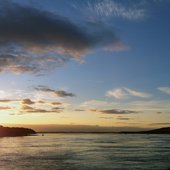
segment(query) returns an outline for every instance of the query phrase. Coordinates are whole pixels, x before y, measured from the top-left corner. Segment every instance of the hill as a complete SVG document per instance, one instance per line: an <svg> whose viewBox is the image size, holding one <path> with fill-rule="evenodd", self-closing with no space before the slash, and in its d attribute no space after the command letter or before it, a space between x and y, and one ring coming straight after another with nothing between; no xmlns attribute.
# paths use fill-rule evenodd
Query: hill
<svg viewBox="0 0 170 170"><path fill-rule="evenodd" d="M163 127L165 128L161 128L152 130L145 131L133 132L124 131L126 132L119 132L122 133L134 133L147 134L170 134L170 127Z"/></svg>
<svg viewBox="0 0 170 170"><path fill-rule="evenodd" d="M37 134L36 133L34 130L26 128L18 127L6 127L0 126L0 137L10 137L21 136L25 136Z"/></svg>
<svg viewBox="0 0 170 170"><path fill-rule="evenodd" d="M158 134L170 134L170 127L163 127L165 128L153 129L155 130L143 131L139 133L145 133Z"/></svg>

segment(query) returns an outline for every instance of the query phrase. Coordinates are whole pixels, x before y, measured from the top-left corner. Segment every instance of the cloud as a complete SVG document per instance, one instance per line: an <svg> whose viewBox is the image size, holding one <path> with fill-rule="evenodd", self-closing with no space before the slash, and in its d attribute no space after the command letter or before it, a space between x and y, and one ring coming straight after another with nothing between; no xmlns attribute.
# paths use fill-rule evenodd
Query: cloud
<svg viewBox="0 0 170 170"><path fill-rule="evenodd" d="M122 110L114 109L102 110L92 109L89 111L95 112L99 112L105 114L128 114L139 113L137 111L127 110Z"/></svg>
<svg viewBox="0 0 170 170"><path fill-rule="evenodd" d="M8 106L0 106L0 110L8 110L12 108Z"/></svg>
<svg viewBox="0 0 170 170"><path fill-rule="evenodd" d="M30 110L34 110L34 108L30 106L24 104L24 105L21 106L21 110L25 110L23 111L27 110L26 111Z"/></svg>
<svg viewBox="0 0 170 170"><path fill-rule="evenodd" d="M152 97L151 96L151 95L147 93L142 92L134 90L128 88L124 88L124 90L126 90L129 94L129 95L137 97L146 98Z"/></svg>
<svg viewBox="0 0 170 170"><path fill-rule="evenodd" d="M170 94L170 87L160 87L157 89L164 93L169 94Z"/></svg>
<svg viewBox="0 0 170 170"><path fill-rule="evenodd" d="M170 124L170 123L164 122L166 123L152 123L148 125L155 126L155 125L158 126L156 125L161 126L167 126L165 125L169 126Z"/></svg>
<svg viewBox="0 0 170 170"><path fill-rule="evenodd" d="M98 110L96 109L91 109L88 111L94 112L98 112Z"/></svg>
<svg viewBox="0 0 170 170"><path fill-rule="evenodd" d="M19 49L14 49L7 51L9 52L4 51L0 44L0 51L1 49L0 56L0 72L12 72L17 74L24 73L38 74L40 72L44 72L52 70L57 67L61 66L68 60L65 56L61 56L59 57L53 54L41 54L43 55L38 54L36 55L30 52L22 51L15 51Z"/></svg>
<svg viewBox="0 0 170 170"><path fill-rule="evenodd" d="M75 111L82 112L86 110L83 109L75 109Z"/></svg>
<svg viewBox="0 0 170 170"><path fill-rule="evenodd" d="M138 91L127 88L116 88L118 89L114 89L107 91L106 96L111 97L113 97L119 99L123 99L129 96L131 96L143 98L148 98L152 96L150 94Z"/></svg>
<svg viewBox="0 0 170 170"><path fill-rule="evenodd" d="M89 100L87 101L86 101L80 104L80 107L86 108L93 107L102 107L109 106L112 104L110 102L99 100Z"/></svg>
<svg viewBox="0 0 170 170"><path fill-rule="evenodd" d="M36 103L30 99L22 99L22 104L24 104L31 105Z"/></svg>
<svg viewBox="0 0 170 170"><path fill-rule="evenodd" d="M12 102L14 100L6 99L0 99L0 103L5 103Z"/></svg>
<svg viewBox="0 0 170 170"><path fill-rule="evenodd" d="M45 100L32 100L29 98L19 98L21 99L14 98L16 99L12 98L14 99L0 99L0 103L10 103L8 102L22 103L24 105L31 105L35 104L42 105L50 105L54 106L59 105L68 105L65 103L60 102Z"/></svg>
<svg viewBox="0 0 170 170"><path fill-rule="evenodd" d="M116 102L100 100L92 100L86 101L80 104L80 107L85 108L85 109L90 111L91 108L93 108L92 111L102 110L104 108L114 108L118 110L119 110L120 107L122 110L126 110L128 107L128 110L134 110L141 113L158 113L156 112L166 113L170 112L170 100L153 100L147 99L143 100L136 100L136 99L132 101L124 100L120 100Z"/></svg>
<svg viewBox="0 0 170 170"><path fill-rule="evenodd" d="M156 113L156 114L160 114L164 113L159 111L157 112Z"/></svg>
<svg viewBox="0 0 170 170"><path fill-rule="evenodd" d="M27 49L31 50L35 52L41 53L42 50L47 49L59 48L63 53L69 53L73 55L78 55L78 50L81 52L85 51L91 45L92 41L87 35L83 33L79 27L70 22L67 18L57 15L55 15L49 12L40 10L40 9L28 6L22 6L18 4L14 3L1 3L1 10L0 17L1 25L0 30L1 42L8 44L13 42L22 44Z"/></svg>
<svg viewBox="0 0 170 170"><path fill-rule="evenodd" d="M169 111L170 110L169 105L170 107L170 100L147 100L145 101L141 100L143 101L138 100L140 101L135 101L127 103L126 103L122 106L124 106L124 108L134 109L140 111L142 110L146 112L160 112L164 113Z"/></svg>
<svg viewBox="0 0 170 170"><path fill-rule="evenodd" d="M55 106L63 105L67 103L58 102L52 101L43 100L39 100L37 101L33 101L37 104L45 104Z"/></svg>
<svg viewBox="0 0 170 170"><path fill-rule="evenodd" d="M51 102L52 105L62 105L62 103L60 102Z"/></svg>
<svg viewBox="0 0 170 170"><path fill-rule="evenodd" d="M89 17L92 18L96 17L104 18L113 17L117 17L129 20L136 20L143 19L146 15L147 11L146 10L142 5L141 7L141 3L137 2L130 3L130 1L129 0L127 4L125 1L119 1L121 2L110 0L100 0L96 1L85 1L87 2L86 5L87 14L89 14Z"/></svg>
<svg viewBox="0 0 170 170"><path fill-rule="evenodd" d="M53 107L52 110L59 111L63 110L63 108L59 107Z"/></svg>
<svg viewBox="0 0 170 170"><path fill-rule="evenodd" d="M19 114L35 113L58 113L62 111L64 109L62 108L56 107L51 109L51 110L44 109L40 108L35 108L28 105L24 105L26 104L22 105L20 109L20 113Z"/></svg>
<svg viewBox="0 0 170 170"><path fill-rule="evenodd" d="M34 89L38 91L47 92L52 94L57 97L74 97L75 95L75 94L68 92L67 92L63 90L58 90L52 89L46 86L40 85L34 88Z"/></svg>
<svg viewBox="0 0 170 170"><path fill-rule="evenodd" d="M42 104L46 103L46 101L40 100L36 102Z"/></svg>
<svg viewBox="0 0 170 170"><path fill-rule="evenodd" d="M113 119L113 117L98 117L101 119Z"/></svg>
<svg viewBox="0 0 170 170"><path fill-rule="evenodd" d="M52 111L54 110L49 110L43 109L37 108L39 109L28 110L27 113L59 113L61 111L57 110Z"/></svg>
<svg viewBox="0 0 170 170"><path fill-rule="evenodd" d="M66 62L72 59L77 59L79 60L88 53L96 49L100 49L107 50L107 47L114 50L118 48L119 50L124 48L123 44L115 34L115 32L111 29L103 26L99 26L93 27L86 23L87 30L71 21L67 18L53 13L36 8L32 6L28 6L20 5L11 1L0 1L0 24L1 22L0 31L0 72L9 71L17 73L31 73L36 74L43 71L45 72L61 66Z"/></svg>
<svg viewBox="0 0 170 170"><path fill-rule="evenodd" d="M53 112L54 113L58 113L58 111L54 111L43 109L38 108L38 109L27 110L26 114L27 113L49 113ZM23 113L22 112L22 114L23 114Z"/></svg>
<svg viewBox="0 0 170 170"><path fill-rule="evenodd" d="M0 103L4 103L15 102L22 102L20 103L30 105L35 104L40 102L38 101L33 101L30 99L29 98L19 99L15 98L17 99L0 99Z"/></svg>
<svg viewBox="0 0 170 170"><path fill-rule="evenodd" d="M0 103L4 103L15 102L15 107L7 106L0 106L0 110L5 110L14 109L12 114L11 112L10 115L20 115L30 113L59 113L63 111L67 106L69 104L65 103L57 102L53 101L43 100L34 100L34 101L28 98L21 99L17 99L18 98L14 99L0 99ZM61 106L62 104L62 107L58 107L56 106ZM33 104L34 106L34 107L32 106ZM18 114L17 112L18 110ZM47 108L49 109L46 109Z"/></svg>
<svg viewBox="0 0 170 170"><path fill-rule="evenodd" d="M130 118L123 117L119 117L116 119L123 120L130 120Z"/></svg>
<svg viewBox="0 0 170 170"><path fill-rule="evenodd" d="M111 97L113 97L119 99L124 98L127 94L123 89L117 88L119 89L115 89L109 90L106 94L106 96Z"/></svg>
<svg viewBox="0 0 170 170"><path fill-rule="evenodd" d="M0 106L0 110L7 110L12 109L10 110L14 112L9 114L12 115L21 115L31 113L59 113L63 111L69 104L67 103L59 102L48 100L32 100L28 98L23 98L16 99L18 98L15 98L11 99L0 99L0 103L7 104L5 103L14 102L15 102L15 105L12 104L11 106ZM58 107L61 106L63 107Z"/></svg>

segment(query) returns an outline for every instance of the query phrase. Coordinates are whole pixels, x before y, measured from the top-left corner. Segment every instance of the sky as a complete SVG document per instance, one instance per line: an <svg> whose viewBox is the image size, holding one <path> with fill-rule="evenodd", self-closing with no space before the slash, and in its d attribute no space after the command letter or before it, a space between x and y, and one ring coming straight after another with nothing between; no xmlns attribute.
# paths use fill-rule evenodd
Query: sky
<svg viewBox="0 0 170 170"><path fill-rule="evenodd" d="M71 125L80 128L84 125L91 127L101 126L103 127L126 128L152 128L170 126L170 37L170 24L169 20L170 12L170 0L120 0L88 0L84 1L80 0L8 0L0 0L0 124L49 125Z"/></svg>

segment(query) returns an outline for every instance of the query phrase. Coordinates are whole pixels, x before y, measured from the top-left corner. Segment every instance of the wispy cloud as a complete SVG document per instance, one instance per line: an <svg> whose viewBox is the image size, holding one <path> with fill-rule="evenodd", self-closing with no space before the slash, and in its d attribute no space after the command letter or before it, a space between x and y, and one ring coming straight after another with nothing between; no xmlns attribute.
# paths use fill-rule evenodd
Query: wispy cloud
<svg viewBox="0 0 170 170"><path fill-rule="evenodd" d="M84 101L84 102L80 104L80 107L86 108L93 107L103 107L111 105L111 103L106 101L100 100L87 100L89 101ZM113 103L112 104L113 106Z"/></svg>
<svg viewBox="0 0 170 170"><path fill-rule="evenodd" d="M160 87L157 89L164 93L169 94L170 94L170 87Z"/></svg>
<svg viewBox="0 0 170 170"><path fill-rule="evenodd" d="M112 117L98 117L101 119L108 119L109 120L114 118Z"/></svg>
<svg viewBox="0 0 170 170"><path fill-rule="evenodd" d="M152 96L150 94L138 91L127 88L124 88L124 90L128 92L128 94L132 96L144 98L148 98Z"/></svg>
<svg viewBox="0 0 170 170"><path fill-rule="evenodd" d="M117 110L121 109L122 110L126 110L128 107L128 110L134 110L140 113L148 113L161 114L169 113L170 111L170 100L153 100L147 99L143 100L136 100L136 99L133 101L123 100L119 100L116 102L108 101L96 100L92 100L86 101L80 104L80 107L84 108L87 110L92 111L103 110L103 108L108 108L104 110L109 110L112 108L116 109ZM91 109L92 108L94 109Z"/></svg>
<svg viewBox="0 0 170 170"><path fill-rule="evenodd" d="M58 90L52 89L46 86L40 85L34 88L35 90L45 92L50 93L57 97L74 97L75 95L75 94L62 90Z"/></svg>
<svg viewBox="0 0 170 170"><path fill-rule="evenodd" d="M83 109L75 109L75 111L80 112L86 111Z"/></svg>
<svg viewBox="0 0 170 170"><path fill-rule="evenodd" d="M127 4L126 1L122 1L106 0L99 0L97 1L87 1L86 8L90 15L91 14L92 16L103 17L118 17L130 20L136 20L141 19L145 17L147 12L145 8L142 5L141 7L141 3L136 2L130 3L130 1L129 0Z"/></svg>
<svg viewBox="0 0 170 170"><path fill-rule="evenodd" d="M62 105L62 103L60 102L51 102L52 105Z"/></svg>
<svg viewBox="0 0 170 170"><path fill-rule="evenodd" d="M130 120L130 118L124 117L117 117L117 119L122 120Z"/></svg>
<svg viewBox="0 0 170 170"><path fill-rule="evenodd" d="M118 99L125 98L123 97L127 96L127 94L123 89L119 88L115 89L114 89L107 91L106 96L111 97L113 97Z"/></svg>
<svg viewBox="0 0 170 170"><path fill-rule="evenodd" d="M5 103L12 102L14 100L6 99L0 99L0 103Z"/></svg>
<svg viewBox="0 0 170 170"><path fill-rule="evenodd" d="M147 101L141 100L142 101L138 100L137 101L133 101L128 103L124 103L123 106L125 108L134 109L140 111L150 112L155 113L161 112L162 113L166 113L170 111L169 104L170 106L170 100L145 100ZM120 105L121 107L121 104Z"/></svg>
<svg viewBox="0 0 170 170"><path fill-rule="evenodd" d="M170 124L170 123L166 122L162 123L152 123L148 125L155 126L169 126Z"/></svg>
<svg viewBox="0 0 170 170"><path fill-rule="evenodd" d="M0 106L0 110L8 110L12 108L8 106Z"/></svg>
<svg viewBox="0 0 170 170"><path fill-rule="evenodd" d="M60 111L64 109L65 108L57 107L53 107L52 110L55 111Z"/></svg>
<svg viewBox="0 0 170 170"><path fill-rule="evenodd" d="M134 90L127 88L117 88L115 89L114 89L107 91L106 96L111 97L117 98L118 99L122 99L126 97L131 96L143 98L147 98L151 97L151 95L147 93L142 92L135 90Z"/></svg>

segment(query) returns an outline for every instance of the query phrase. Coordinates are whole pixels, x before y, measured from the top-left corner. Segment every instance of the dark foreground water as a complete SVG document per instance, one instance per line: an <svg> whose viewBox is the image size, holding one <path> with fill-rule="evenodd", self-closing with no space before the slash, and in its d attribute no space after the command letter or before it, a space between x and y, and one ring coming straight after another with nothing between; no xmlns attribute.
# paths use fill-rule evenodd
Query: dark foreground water
<svg viewBox="0 0 170 170"><path fill-rule="evenodd" d="M132 134L45 134L45 136L32 136L24 137L4 138L0 138L0 170L70 170L108 170L112 169L119 170L129 170L138 170L143 169L152 170L166 170L170 168L170 135Z"/></svg>

